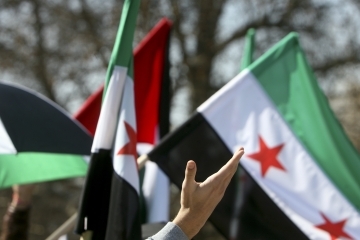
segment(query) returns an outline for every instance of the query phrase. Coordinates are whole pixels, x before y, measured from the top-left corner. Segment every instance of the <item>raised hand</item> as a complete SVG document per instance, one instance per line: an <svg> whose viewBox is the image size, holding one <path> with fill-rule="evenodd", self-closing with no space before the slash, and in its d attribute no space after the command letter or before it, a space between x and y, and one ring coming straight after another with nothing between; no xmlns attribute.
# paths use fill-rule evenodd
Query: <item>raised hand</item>
<svg viewBox="0 0 360 240"><path fill-rule="evenodd" d="M207 178L204 182L200 183L195 181L196 171L196 164L193 160L188 161L185 172L185 178L182 185L181 198L181 207L178 214L173 222L178 225L187 236L190 239L196 235L203 226L213 211L224 195L225 191L237 169L240 158L244 155L244 148L241 147L236 151L231 159L217 172Z"/></svg>

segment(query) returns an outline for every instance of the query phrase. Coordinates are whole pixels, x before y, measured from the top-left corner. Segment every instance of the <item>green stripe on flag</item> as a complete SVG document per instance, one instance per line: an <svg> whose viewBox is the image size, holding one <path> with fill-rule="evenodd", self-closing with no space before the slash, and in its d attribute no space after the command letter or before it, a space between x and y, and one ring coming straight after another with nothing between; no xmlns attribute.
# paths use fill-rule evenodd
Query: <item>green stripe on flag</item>
<svg viewBox="0 0 360 240"><path fill-rule="evenodd" d="M128 74L133 80L133 71L129 69L132 65L132 61L133 43L134 34L140 1L138 0L126 0L124 3L119 27L113 49L107 71L106 79L104 89L104 97L112 74L113 69L115 65L129 68Z"/></svg>
<svg viewBox="0 0 360 240"><path fill-rule="evenodd" d="M344 132L331 109L326 98L322 92L299 44L298 35L294 33L291 33L252 64L249 68L259 81L293 131L317 163L323 170L334 184L357 209L360 210L360 176L359 172L360 166L360 158L358 153ZM274 84L275 79L277 83Z"/></svg>
<svg viewBox="0 0 360 240"><path fill-rule="evenodd" d="M0 158L0 186L3 188L9 187L15 184L24 184L48 181L76 177L85 176L87 169L87 164L82 157L78 155L66 154L36 153L38 152L27 152L25 153L19 153L15 155L11 154L2 154ZM22 166L19 170L18 166Z"/></svg>
<svg viewBox="0 0 360 240"><path fill-rule="evenodd" d="M247 67L253 62L253 54L255 46L255 30L252 28L248 30L245 39L244 54L243 54L241 62L240 71L244 70Z"/></svg>

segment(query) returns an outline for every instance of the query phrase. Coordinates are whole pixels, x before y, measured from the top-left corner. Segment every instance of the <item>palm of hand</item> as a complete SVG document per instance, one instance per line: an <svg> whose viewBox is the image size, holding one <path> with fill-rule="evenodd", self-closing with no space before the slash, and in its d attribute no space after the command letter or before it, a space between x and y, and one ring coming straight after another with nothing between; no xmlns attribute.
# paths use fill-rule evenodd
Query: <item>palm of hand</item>
<svg viewBox="0 0 360 240"><path fill-rule="evenodd" d="M197 234L197 233L205 223L215 208L222 198L226 189L230 182L232 177L236 171L240 158L244 153L244 149L240 148L228 162L217 172L207 178L204 182L200 183L195 181L196 169L196 165L194 161L189 161L186 168L185 178L182 185L181 200L181 208L177 216L173 222L179 226L190 239Z"/></svg>

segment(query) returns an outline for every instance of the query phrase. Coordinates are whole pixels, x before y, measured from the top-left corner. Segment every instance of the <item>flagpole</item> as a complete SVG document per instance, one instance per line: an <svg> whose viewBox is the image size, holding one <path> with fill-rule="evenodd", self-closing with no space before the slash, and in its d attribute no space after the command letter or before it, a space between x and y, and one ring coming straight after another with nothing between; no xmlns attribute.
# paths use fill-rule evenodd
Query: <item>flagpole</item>
<svg viewBox="0 0 360 240"><path fill-rule="evenodd" d="M92 236L92 231L85 231L82 235L80 239L81 240L91 240Z"/></svg>
<svg viewBox="0 0 360 240"><path fill-rule="evenodd" d="M137 157L137 162L139 170L141 170L145 165L145 164L149 159L148 155L144 154L145 155L141 155L138 159Z"/></svg>
<svg viewBox="0 0 360 240"><path fill-rule="evenodd" d="M62 236L70 232L75 225L76 223L78 213L74 213L72 216L57 229L45 240L57 240ZM139 170L140 171L145 165L145 164L149 159L148 155L144 154L137 158L137 162ZM82 235L80 239L83 240L91 240L92 232L93 231L87 231L82 234Z"/></svg>
<svg viewBox="0 0 360 240"><path fill-rule="evenodd" d="M77 213L75 213L65 222L49 236L46 240L57 240L62 236L66 234L71 231L75 224L77 217Z"/></svg>

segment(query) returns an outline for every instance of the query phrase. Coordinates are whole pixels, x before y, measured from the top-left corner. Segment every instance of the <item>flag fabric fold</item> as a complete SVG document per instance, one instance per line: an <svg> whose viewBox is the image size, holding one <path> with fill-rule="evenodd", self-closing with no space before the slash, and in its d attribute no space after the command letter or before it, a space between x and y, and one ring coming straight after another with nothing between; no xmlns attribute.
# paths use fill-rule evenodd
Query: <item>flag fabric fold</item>
<svg viewBox="0 0 360 240"><path fill-rule="evenodd" d="M360 177L355 170L360 168L360 157L347 138L328 105L307 62L296 34L291 33L248 67L199 107L191 119L165 138L149 155L151 160L157 162L174 183L180 187L184 173L177 170L183 169L190 158L196 161L199 175L197 181L202 181L227 161L240 145L246 149L241 163L246 172L244 186L244 200L241 205L236 239L360 239L360 218L359 209ZM233 217L236 183L240 180L235 177L231 182L222 200L209 219L221 233L229 239L235 237L230 234L230 222Z"/></svg>
<svg viewBox="0 0 360 240"><path fill-rule="evenodd" d="M136 159L137 159L136 145L137 141L136 134L137 130L136 123L134 96L134 83L132 77L132 45L139 2L138 0L127 0L124 4L118 31L108 68L105 84L104 97L92 147L92 155L85 185L83 191L76 232L82 234L86 231L92 232L91 240L132 239L141 239L141 233L139 193L139 179Z"/></svg>
<svg viewBox="0 0 360 240"><path fill-rule="evenodd" d="M137 135L138 139L137 149L139 154L147 154L159 140L170 131L170 102L171 98L170 87L169 66L168 53L171 22L165 18L162 18L147 35L134 51L134 60L135 98L136 114L138 131ZM144 221L147 223L168 222L170 213L170 183L167 177L155 163L149 161L145 165L144 175L142 183L142 191L145 201L145 217Z"/></svg>
<svg viewBox="0 0 360 240"><path fill-rule="evenodd" d="M87 167L84 157L90 155L90 151L92 142L92 138L83 127L59 106L45 97L29 89L18 86L0 83L0 188L10 187L15 184L26 184L81 176L85 175Z"/></svg>
<svg viewBox="0 0 360 240"><path fill-rule="evenodd" d="M252 28L248 30L245 39L244 50L243 57L242 57L240 70L243 70L250 65L253 61L253 54L255 46L255 29Z"/></svg>

